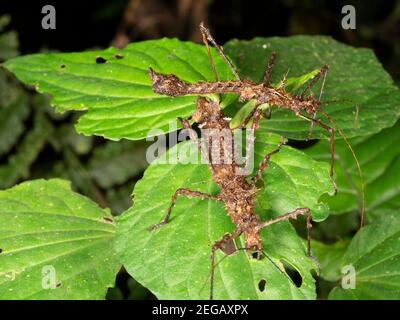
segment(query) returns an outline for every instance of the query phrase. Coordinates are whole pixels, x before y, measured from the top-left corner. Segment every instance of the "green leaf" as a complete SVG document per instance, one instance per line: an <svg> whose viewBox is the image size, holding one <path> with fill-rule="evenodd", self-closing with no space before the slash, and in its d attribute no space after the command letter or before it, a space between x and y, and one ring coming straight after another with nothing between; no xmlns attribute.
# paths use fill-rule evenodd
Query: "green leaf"
<svg viewBox="0 0 400 320"><path fill-rule="evenodd" d="M329 195L334 195L333 185L329 177L329 168L326 163L315 161L308 157L302 152L293 148L286 147L280 152L272 157L270 165L263 175L263 179L265 187L261 189L258 199L259 206L264 210L270 209L277 215L288 212L300 207L307 207L311 209L314 221L323 221L329 216L329 208L325 203L318 201L322 194ZM268 133L264 131L258 131L255 144L255 163L256 169L266 153L272 151L271 144L279 144L280 137L274 134Z"/></svg>
<svg viewBox="0 0 400 320"><path fill-rule="evenodd" d="M210 172L207 165L189 163L189 159L195 159L196 147L190 142L183 142L171 149L150 165L143 177L134 187L134 206L117 218L116 247L124 266L131 275L160 299L208 299L209 291L210 260L211 246L227 232L233 232L234 226L220 202L179 197L173 211L171 222L153 233L146 229L161 220L165 215L170 204L171 197L178 188L182 187L214 194L218 193L218 188L212 181ZM306 247L289 221L284 221L262 231L263 245L269 257L261 260L250 259L243 250L222 260L223 254L218 252L218 264L215 275L215 299L312 299L316 297L314 280L310 272L317 267L306 255ZM300 152L289 147L284 147L279 154L272 156L270 166L263 177L266 182L266 191L260 194L256 210L264 220L273 218L299 206L319 207L318 198L323 192L332 192L332 187L328 177L328 167L325 163L320 164ZM275 148L279 140L279 135L261 135L257 144L256 163L260 158L258 154ZM288 264L298 271L302 278L301 287L297 287L284 271L284 263ZM266 289L262 293L258 288L258 284L261 279L266 280ZM181 161L177 164L166 164L166 159L176 159L176 153ZM304 179L304 171L309 175L310 179ZM291 192L293 188L296 192L289 198ZM282 188L286 185L287 189L282 194ZM239 247L243 247L243 240L240 241ZM264 210L269 203L270 210Z"/></svg>
<svg viewBox="0 0 400 320"><path fill-rule="evenodd" d="M329 296L330 299L398 299L400 292L400 277L399 273L400 267L400 227L399 210L389 215L382 216L378 218L371 224L363 228L352 240L343 259L343 265L350 265L354 267L356 276L355 289L345 289L339 286L333 289Z"/></svg>
<svg viewBox="0 0 400 320"><path fill-rule="evenodd" d="M285 86L286 91L290 92L295 91L296 91L306 84L309 81L315 77L315 75L319 72L319 68L314 70L304 75L297 77L290 77L286 79ZM280 84L279 84L275 86L280 86Z"/></svg>
<svg viewBox="0 0 400 320"><path fill-rule="evenodd" d="M53 128L51 124L42 113L38 112L35 116L34 121L34 128L25 135L22 141L18 145L16 153L8 157L6 164L0 166L0 188L6 188L11 186L16 183L20 179L24 179L28 177L30 172L30 168L33 163L46 143L49 136L52 132Z"/></svg>
<svg viewBox="0 0 400 320"><path fill-rule="evenodd" d="M232 40L224 45L225 50L238 67L239 74L244 78L249 78L257 82L261 82L267 61L273 50L277 52L276 65L274 66L272 79L274 83L278 83L289 70L289 77L307 74L311 71L320 68L326 63L330 66L324 88L323 101L336 100L349 100L353 102L340 102L323 105L324 110L330 115L347 136L351 137L376 133L382 129L393 125L400 116L400 92L389 75L382 67L371 49L355 48L338 42L329 37L323 36L294 36L283 38L276 37L268 38L258 38L248 41ZM267 130L279 133L289 138L302 140L308 137L310 123L297 117L292 111L274 108L271 119L263 121L260 125ZM321 138L328 137L327 133L320 128L314 128L312 137ZM359 106L358 126L355 125L355 105ZM313 90L315 97L319 96L320 83ZM321 115L321 119L329 124Z"/></svg>
<svg viewBox="0 0 400 320"><path fill-rule="evenodd" d="M356 138L349 140L354 149L360 163L365 183L365 193L366 211L370 220L379 215L384 215L389 214L400 209L400 187L398 182L400 179L400 171L397 166L400 160L400 120L393 127L382 130L380 133L369 136ZM335 152L336 160L334 169L336 174L339 191L336 197L324 197L324 201L328 203L332 214L342 214L350 212L358 211L360 200L360 178L357 170L356 163L347 145L342 141L335 142ZM322 141L305 152L317 160L322 160L329 161L330 153L328 142Z"/></svg>
<svg viewBox="0 0 400 320"><path fill-rule="evenodd" d="M104 299L107 288L113 286L114 280L119 267L113 248L113 240L115 228L112 218L108 210L101 209L93 202L82 196L71 191L68 181L56 179L52 180L37 180L26 182L5 191L0 191L0 267L0 299ZM51 271L55 271L55 288L51 289Z"/></svg>
<svg viewBox="0 0 400 320"><path fill-rule="evenodd" d="M79 53L60 53L38 54L19 57L7 61L4 66L26 83L34 85L39 92L48 92L54 97L52 102L59 112L70 110L87 110L76 126L78 132L88 135L96 134L112 139L126 138L135 140L145 138L151 129L159 129L165 132L175 131L179 126L176 121L177 116L186 117L192 114L195 109L196 96L189 96L174 98L159 95L152 92L148 70L149 66L162 73L172 73L189 82L214 79L205 47L188 42L184 42L174 39L162 39L134 43L121 50L111 48L100 51L91 51ZM223 60L212 50L221 79L230 79L232 75ZM223 102L223 106L233 99L231 94ZM95 63L98 57L105 59L106 63ZM153 131L150 135L157 135L161 133Z"/></svg>
<svg viewBox="0 0 400 320"><path fill-rule="evenodd" d="M109 141L103 146L96 148L88 164L88 170L96 182L103 188L109 188L116 184L121 184L141 173L148 165L146 158L146 151L147 145L139 142L124 141L117 142Z"/></svg>
<svg viewBox="0 0 400 320"><path fill-rule="evenodd" d="M315 256L320 263L321 267L320 272L320 276L328 281L337 281L341 276L341 269L343 266L342 260L347 248L349 244L349 240L344 240L338 241L333 244L327 244L313 240L312 243L312 249Z"/></svg>

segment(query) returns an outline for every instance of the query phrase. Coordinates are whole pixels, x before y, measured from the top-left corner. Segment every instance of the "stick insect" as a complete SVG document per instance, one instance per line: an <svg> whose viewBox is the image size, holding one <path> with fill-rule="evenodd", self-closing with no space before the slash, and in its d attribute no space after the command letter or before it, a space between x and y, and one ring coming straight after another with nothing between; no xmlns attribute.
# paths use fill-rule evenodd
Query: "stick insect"
<svg viewBox="0 0 400 320"><path fill-rule="evenodd" d="M334 152L334 129L315 118L319 111L333 124L333 120L321 108L321 98L328 69L328 65L324 65L299 96L295 96L285 91L285 78L277 88L272 87L270 78L275 60L276 54L272 54L264 74L263 83L257 84L248 80L242 80L235 68L211 35L210 31L201 23L200 29L211 65L215 80L214 82L206 82L188 83L171 74L160 74L149 67L149 75L152 81L152 89L156 93L174 97L186 95L197 95L238 93L240 101L256 100L256 104L254 108L246 117L240 127L245 128L252 119L251 130L257 130L264 113L260 106L266 104L292 110L298 116L308 121L313 125L318 125L328 132L330 136L331 159L330 164L330 176L336 192L337 188L333 176ZM267 169L271 157L282 149L284 143L283 139L276 149L266 154L261 162L254 176L249 181L245 176L235 174L241 165L233 161L229 164L213 164L212 159L209 165L213 179L220 188L219 194L215 196L205 193L184 188L178 189L174 194L166 216L162 221L149 229L154 230L168 223L178 196L195 197L223 202L226 210L236 227L235 232L226 234L211 247L210 299L213 299L213 288L215 264L215 255L218 250L223 251L225 255L230 255L238 251L234 240L243 234L245 245L243 249L255 253L256 257L260 258L263 251L260 231L264 228L284 220L305 216L307 229L307 255L311 258L310 233L312 219L310 208L299 208L268 221L261 221L254 211L257 189L256 184L261 179L263 171ZM198 97L196 112L191 117L201 128L233 131L229 125L229 121L224 115L218 102L202 97ZM234 75L237 80L227 81L219 81L210 49L209 42L215 47ZM312 88L320 78L323 82L318 100L309 94ZM192 131L189 120L180 118L183 128L188 129L192 140L199 144L196 134ZM272 115L270 107L268 117ZM222 154L226 148L220 148ZM354 156L351 146L348 144Z"/></svg>
<svg viewBox="0 0 400 320"><path fill-rule="evenodd" d="M271 86L271 76L277 53L273 52L269 60L264 75L262 84L257 84L251 81L241 79L237 71L229 59L224 53L223 48L216 43L209 30L201 22L200 29L203 40L207 50L215 80L214 82L208 82L202 81L195 83L188 83L171 74L167 75L160 74L151 69L148 71L153 82L153 88L154 92L174 97L185 95L194 95L217 94L234 93L239 94L239 100L243 102L255 99L256 103L252 111L246 117L240 127L246 127L255 114L261 112L260 107L265 104L269 105L269 110L266 117L270 119L272 112L272 106L292 110L296 116L310 122L310 134L314 125L318 125L328 133L330 137L330 175L336 194L337 186L334 177L334 162L335 158L334 147L334 142L335 136L333 127L335 127L348 146L355 160L361 180L361 201L360 220L361 227L364 223L364 186L361 169L358 160L352 147L340 128L336 124L334 120L321 108L321 100L326 79L329 67L326 63L312 79L300 95L294 95L285 91L285 86L286 76L277 88ZM209 42L215 47L232 72L236 79L232 81L218 81L218 77L211 54ZM322 83L318 99L315 99L310 92L320 79L322 79ZM327 125L320 120L316 118L317 113L321 114L331 123L332 127ZM358 117L358 107L356 107L356 117Z"/></svg>

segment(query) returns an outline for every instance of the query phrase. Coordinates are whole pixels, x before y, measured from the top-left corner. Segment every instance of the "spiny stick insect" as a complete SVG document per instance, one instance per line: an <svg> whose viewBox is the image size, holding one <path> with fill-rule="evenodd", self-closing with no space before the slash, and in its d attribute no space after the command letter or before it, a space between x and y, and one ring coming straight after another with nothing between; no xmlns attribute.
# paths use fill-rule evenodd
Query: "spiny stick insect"
<svg viewBox="0 0 400 320"><path fill-rule="evenodd" d="M264 114L260 106L264 104L290 109L298 116L328 131L330 135L331 160L330 175L336 192L337 189L333 176L334 146L334 130L314 117L319 111L333 124L333 120L322 110L320 101L328 69L328 65L323 66L304 90L298 97L285 91L285 79L279 87L275 88L271 86L270 78L276 55L273 53L269 61L261 85L240 78L234 66L225 55L222 48L217 44L207 28L200 24L200 28L215 78L215 82L206 82L188 83L171 74L166 75L160 74L149 67L149 75L152 81L152 88L154 92L173 97L187 95L199 95L237 93L241 101L256 100L256 106L246 117L240 127L245 128L252 118L251 130L258 130L259 122ZM165 217L161 222L151 227L151 231L168 223L178 196L195 197L223 202L226 210L236 227L235 232L225 234L222 238L214 243L211 254L210 299L213 299L213 288L216 250L221 250L228 256L238 251L234 240L243 234L245 243L244 250L253 251L259 259L263 251L260 230L275 223L289 219L294 219L301 215L306 216L307 220L307 255L311 257L310 241L311 213L309 208L298 208L269 221L261 221L258 215L254 213L257 190L256 184L261 179L263 171L267 169L271 156L278 152L284 144L283 139L276 149L266 154L261 162L254 176L249 180L246 176L237 174L237 170L242 167L233 158L233 153L238 151L233 150L229 157L232 161L228 164L216 164L211 160L209 165L214 182L219 186L220 192L216 196L205 193L184 188L177 189L172 197L172 201ZM196 111L191 117L201 128L223 130L229 130L232 136L234 131L230 128L229 121L224 115L218 102L199 97ZM211 53L208 41L212 43L231 70L237 80L229 81L219 81ZM306 96L321 77L323 81L318 101L311 95ZM189 130L190 138L199 145L199 141L188 120L180 119L184 128ZM220 155L225 156L226 147L220 149ZM352 147L348 144L354 156Z"/></svg>

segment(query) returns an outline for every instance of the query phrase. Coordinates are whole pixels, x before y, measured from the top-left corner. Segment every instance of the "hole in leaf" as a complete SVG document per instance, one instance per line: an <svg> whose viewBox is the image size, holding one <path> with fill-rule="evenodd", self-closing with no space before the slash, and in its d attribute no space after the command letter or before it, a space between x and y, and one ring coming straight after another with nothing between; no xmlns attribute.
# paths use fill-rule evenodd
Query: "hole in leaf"
<svg viewBox="0 0 400 320"><path fill-rule="evenodd" d="M265 279L261 279L258 284L258 287L261 293L262 292L265 290L266 283L266 280Z"/></svg>
<svg viewBox="0 0 400 320"><path fill-rule="evenodd" d="M252 253L252 257L255 259L260 260L261 258L262 257L260 252L256 251Z"/></svg>
<svg viewBox="0 0 400 320"><path fill-rule="evenodd" d="M96 56L96 63L98 64L102 64L107 62L107 60L102 57L98 56L97 58Z"/></svg>
<svg viewBox="0 0 400 320"><path fill-rule="evenodd" d="M256 187L259 189L261 189L265 187L265 184L263 179L261 179L256 182Z"/></svg>
<svg viewBox="0 0 400 320"><path fill-rule="evenodd" d="M318 273L315 269L312 269L311 272L312 277L317 280L319 278Z"/></svg>
<svg viewBox="0 0 400 320"><path fill-rule="evenodd" d="M60 282L56 284L57 289L59 287L61 287L62 283Z"/></svg>
<svg viewBox="0 0 400 320"><path fill-rule="evenodd" d="M283 260L280 260L283 265L284 269L286 273L292 281L296 286L296 287L300 288L302 284L302 277L298 271L292 266L290 264Z"/></svg>
<svg viewBox="0 0 400 320"><path fill-rule="evenodd" d="M111 223L115 221L110 217L103 217L103 221L104 220L108 222L112 222Z"/></svg>
<svg viewBox="0 0 400 320"><path fill-rule="evenodd" d="M2 251L4 250L0 248L0 253L4 252Z"/></svg>
<svg viewBox="0 0 400 320"><path fill-rule="evenodd" d="M61 68L65 68L67 66L65 64L61 64L60 67Z"/></svg>
<svg viewBox="0 0 400 320"><path fill-rule="evenodd" d="M121 54L115 54L112 56L116 59L122 59L125 57Z"/></svg>

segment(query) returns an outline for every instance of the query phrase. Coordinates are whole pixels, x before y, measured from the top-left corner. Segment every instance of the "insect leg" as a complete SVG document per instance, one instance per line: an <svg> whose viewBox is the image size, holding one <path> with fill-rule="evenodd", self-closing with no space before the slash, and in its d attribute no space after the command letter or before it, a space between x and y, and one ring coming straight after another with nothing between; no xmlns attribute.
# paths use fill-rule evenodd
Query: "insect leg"
<svg viewBox="0 0 400 320"><path fill-rule="evenodd" d="M311 139L314 126L314 121L311 121L310 123L310 127L308 135L306 139L307 140ZM316 120L317 115L317 111L316 113L315 111L312 118L315 120Z"/></svg>
<svg viewBox="0 0 400 320"><path fill-rule="evenodd" d="M235 68L231 62L225 54L223 50L223 47L218 45L212 36L208 28L205 27L203 22L201 22L199 26L201 34L202 34L203 40L207 48L208 54L210 58L210 60L212 60L211 55L208 44L209 40L215 48L216 48L220 55L227 64L238 81L240 81L241 80ZM212 62L213 72L216 77L216 73L214 63Z"/></svg>
<svg viewBox="0 0 400 320"><path fill-rule="evenodd" d="M264 112L260 107L260 105L256 105L245 118L241 124L241 125L238 126L238 128L244 128L247 126L251 119L253 119L253 123L252 128L253 129L257 130L259 122L264 114ZM265 116L269 119L271 116L272 112L272 108L273 107L269 106L269 111L267 115Z"/></svg>
<svg viewBox="0 0 400 320"><path fill-rule="evenodd" d="M272 69L275 62L276 54L275 50L271 55L266 68L264 76L263 81L264 86L269 87L270 85L270 78L272 73Z"/></svg>
<svg viewBox="0 0 400 320"><path fill-rule="evenodd" d="M357 128L358 126L359 108L358 104L353 101L354 100L348 99L337 99L333 100L326 100L321 102L321 104L329 104L343 102L349 102L353 104L355 109L354 126L355 127Z"/></svg>
<svg viewBox="0 0 400 320"><path fill-rule="evenodd" d="M173 207L174 207L176 202L179 195L183 195L190 198L194 198L195 197L203 199L216 200L220 200L217 196L213 196L209 194L198 191L194 191L186 188L181 188L177 189L172 197L171 203L169 207L166 215L164 219L160 222L150 227L149 226L149 231L157 229L163 225L167 224L169 221Z"/></svg>
<svg viewBox="0 0 400 320"><path fill-rule="evenodd" d="M279 143L277 148L270 152L266 154L261 162L260 161L259 167L254 177L253 178L253 183L255 184L261 179L263 171L264 171L267 169L270 159L272 155L277 153L281 150L282 146L286 143L284 139L281 139L280 143Z"/></svg>
<svg viewBox="0 0 400 320"><path fill-rule="evenodd" d="M266 119L271 119L272 115L272 105L269 105L268 108L268 113L265 114Z"/></svg>
<svg viewBox="0 0 400 320"><path fill-rule="evenodd" d="M320 92L319 100L320 100L323 92L323 88L325 83L326 76L329 68L329 65L325 64L320 70L314 77L311 81L303 91L300 96L300 99L304 99L305 96L312 88L318 81L321 77L322 75L323 77L323 83Z"/></svg>
<svg viewBox="0 0 400 320"><path fill-rule="evenodd" d="M319 96L317 101L321 101L322 96L327 74L329 67L328 65L324 65L321 69L314 77L308 85L301 94L299 98L304 99L305 94L309 92L313 86L317 83L320 78L323 77L322 83ZM310 124L310 129L308 137L309 140L311 137L315 121L314 123L313 120ZM316 119L316 113L315 112L312 119Z"/></svg>
<svg viewBox="0 0 400 320"><path fill-rule="evenodd" d="M207 52L211 66L212 70L214 75L215 81L218 81L218 77L215 66L214 61L212 57L206 34L205 33L202 29L204 27L202 22L200 25L200 31L202 35L202 39L204 44L205 44L207 51Z"/></svg>
<svg viewBox="0 0 400 320"><path fill-rule="evenodd" d="M309 208L298 208L293 211L284 214L274 219L263 222L258 226L258 230L260 230L273 224L289 219L295 219L300 215L305 215L307 219L306 225L307 229L307 254L310 258L311 256L311 230L312 226L311 221L312 221L311 212Z"/></svg>
<svg viewBox="0 0 400 320"><path fill-rule="evenodd" d="M240 128L245 128L255 114L259 107L258 105L254 107L251 111L245 118L242 123L239 127Z"/></svg>
<svg viewBox="0 0 400 320"><path fill-rule="evenodd" d="M318 125L328 132L330 136L330 151L331 155L330 164L330 177L334 186L335 194L337 193L337 186L333 176L334 176L334 160L335 156L334 145L334 129L331 127L321 122L320 120L312 118L309 117L301 114L298 116L308 121L310 121Z"/></svg>
<svg viewBox="0 0 400 320"><path fill-rule="evenodd" d="M191 127L191 126L188 120L180 117L177 117L178 121L180 121L184 129L188 130L190 139L196 144L198 144L198 140L199 140L196 133L195 132Z"/></svg>
<svg viewBox="0 0 400 320"><path fill-rule="evenodd" d="M216 251L221 250L227 255L230 255L234 253L238 250L234 241L234 239L240 236L241 232L237 230L232 234L228 234L230 233L225 234L220 240L216 241L212 247L211 257L211 261L210 284L210 300L213 300L214 290L214 283L215 265L216 267L215 260Z"/></svg>

